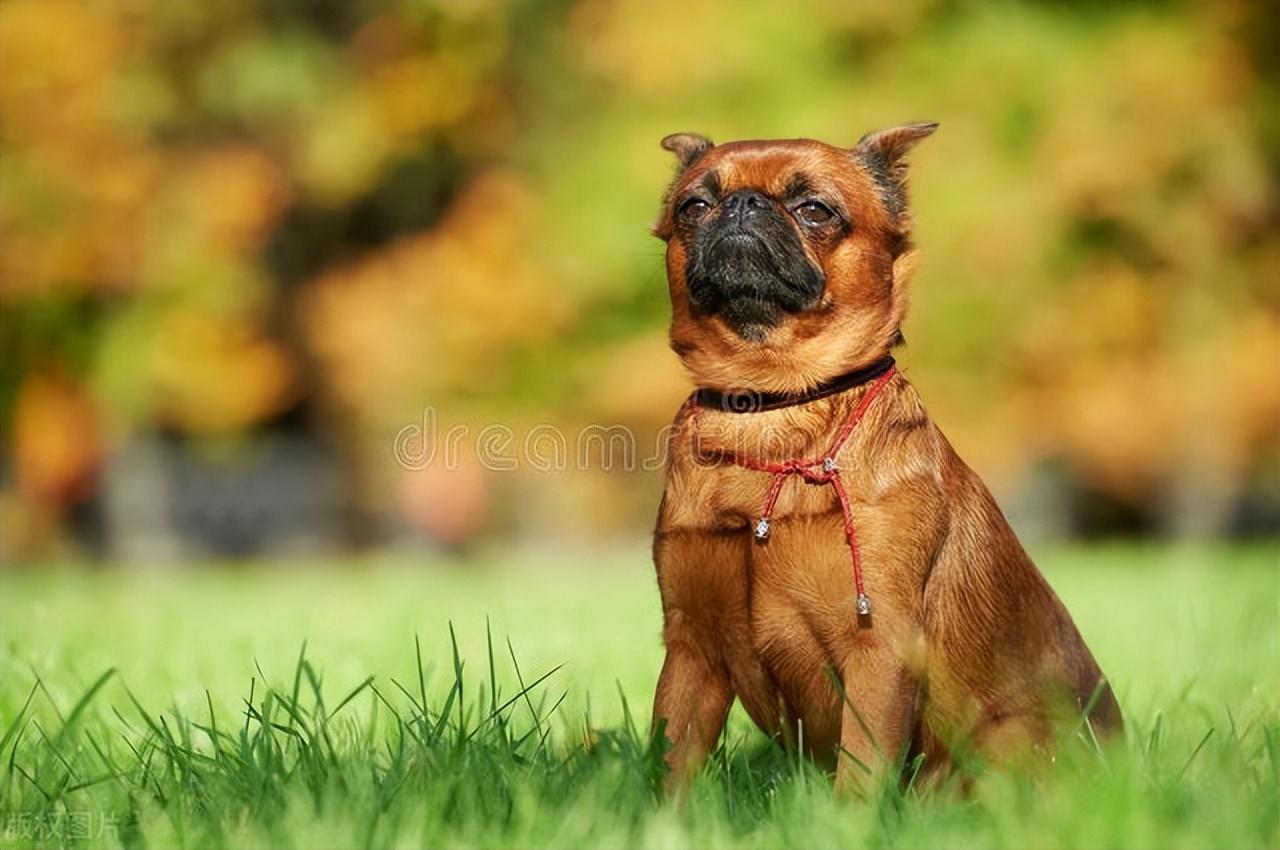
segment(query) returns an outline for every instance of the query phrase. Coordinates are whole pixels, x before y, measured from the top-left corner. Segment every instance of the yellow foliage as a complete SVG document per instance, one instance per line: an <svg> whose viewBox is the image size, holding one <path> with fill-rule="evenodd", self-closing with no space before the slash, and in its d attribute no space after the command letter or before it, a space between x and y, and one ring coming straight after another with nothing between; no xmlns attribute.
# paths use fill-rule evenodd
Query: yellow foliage
<svg viewBox="0 0 1280 850"><path fill-rule="evenodd" d="M667 421L693 388L690 379L670 350L666 332L660 328L616 346L591 363L589 380L585 382L588 389L587 406L600 422L639 423L659 425Z"/></svg>
<svg viewBox="0 0 1280 850"><path fill-rule="evenodd" d="M0 253L0 298L8 299L48 292L54 287L128 289L137 275L142 249L140 234L146 205L160 168L153 152L126 128L118 126L110 112L108 94L120 51L118 31L100 7L61 0L17 0L0 4L0 122L4 129L5 150L0 162L0 237L6 249Z"/></svg>
<svg viewBox="0 0 1280 850"><path fill-rule="evenodd" d="M4 63L0 80L0 114L7 138L20 142L37 143L60 139L68 145L83 145L84 135L97 136L107 102L104 95L117 59L118 34L99 7L74 0L8 0L0 6L0 62Z"/></svg>
<svg viewBox="0 0 1280 850"><path fill-rule="evenodd" d="M737 4L719 1L694 3L670 0L585 0L575 5L568 23L574 46L590 69L611 80L630 93L646 97L676 97L719 78L724 79L750 61L749 47L740 41L717 37L736 19Z"/></svg>
<svg viewBox="0 0 1280 850"><path fill-rule="evenodd" d="M0 308L8 362L0 372L0 403L12 404L12 465L50 506L73 488L94 454L70 447L157 422L190 432L235 432L267 421L303 398L340 417L360 477L386 458L383 437L437 403L476 420L551 408L566 427L590 417L658 428L689 388L665 341L661 248L644 234L672 165L655 140L676 129L706 130L718 139L786 133L848 141L878 123L941 118L943 131L914 157L913 204L922 259L903 357L937 417L973 464L1010 485L1047 458L1120 497L1148 501L1188 469L1211 468L1242 483L1274 455L1280 416L1280 244L1273 224L1278 192L1269 164L1266 68L1235 35L1237 6L1095 9L1004 3L953 7L930 0L871 5L818 0L779 5L751 0L579 0L566 6L478 0L375 3L371 13L304 4L280 19L267 5L90 3L77 0L0 0ZM423 515L448 483L411 481L402 495L411 514ZM81 388L93 374L102 397L91 405Z"/></svg>
<svg viewBox="0 0 1280 850"><path fill-rule="evenodd" d="M181 195L180 212L208 249L235 255L246 255L261 248L290 198L288 182L279 165L257 148L245 145L234 145L198 151L177 169L176 179Z"/></svg>
<svg viewBox="0 0 1280 850"><path fill-rule="evenodd" d="M294 398L295 378L291 361L277 343L236 322L179 309L164 317L152 349L150 366L158 398L158 414L162 421L186 431L201 433L226 433L241 430L284 408Z"/></svg>
<svg viewBox="0 0 1280 850"><path fill-rule="evenodd" d="M20 495L29 502L64 506L83 499L91 493L95 484L101 453L97 432L97 415L95 407L83 390L63 378L42 374L28 376L23 382L18 393L14 423L14 452L16 481Z"/></svg>
<svg viewBox="0 0 1280 850"><path fill-rule="evenodd" d="M328 386L340 408L357 420L386 427L414 420L414 408L437 402L443 393L471 390L479 396L513 347L552 336L567 318L567 306L531 260L526 234L532 229L534 201L524 180L511 172L494 172L478 178L466 190L436 229L402 239L358 263L327 273L306 288L299 308L310 348L323 365Z"/></svg>

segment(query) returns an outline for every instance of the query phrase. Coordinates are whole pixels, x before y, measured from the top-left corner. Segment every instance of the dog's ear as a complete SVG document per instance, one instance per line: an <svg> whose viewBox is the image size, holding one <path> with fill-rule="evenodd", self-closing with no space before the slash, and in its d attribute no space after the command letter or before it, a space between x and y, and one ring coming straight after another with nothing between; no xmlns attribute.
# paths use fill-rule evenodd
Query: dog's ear
<svg viewBox="0 0 1280 850"><path fill-rule="evenodd" d="M653 227L652 232L660 238L667 239L671 234L671 225L670 212L665 208L671 193L685 171L714 147L713 141L704 136L693 133L674 133L661 139L661 147L676 154L678 162L675 177L668 188L663 200L664 211Z"/></svg>
<svg viewBox="0 0 1280 850"><path fill-rule="evenodd" d="M910 281L915 268L917 255L910 242L911 218L906 208L907 154L915 145L932 134L938 127L937 122L919 122L868 133L853 147L852 154L871 174L890 213L894 216L896 232L891 235L893 253L891 311L883 331L886 345L895 345L901 338L901 326L908 308Z"/></svg>
<svg viewBox="0 0 1280 850"><path fill-rule="evenodd" d="M894 215L900 214L905 206L905 190L907 174L906 154L917 144L934 133L939 126L937 122L918 122L872 132L864 135L853 149L854 155L868 167L884 192L887 203Z"/></svg>
<svg viewBox="0 0 1280 850"><path fill-rule="evenodd" d="M676 154L678 161L678 174L686 170L714 147L713 141L704 136L693 133L675 133L664 137L661 141L661 147Z"/></svg>
<svg viewBox="0 0 1280 850"><path fill-rule="evenodd" d="M918 122L867 133L861 138L855 147L855 151L864 156L876 159L896 178L905 178L906 170L905 156L915 145L935 132L940 124L936 122Z"/></svg>

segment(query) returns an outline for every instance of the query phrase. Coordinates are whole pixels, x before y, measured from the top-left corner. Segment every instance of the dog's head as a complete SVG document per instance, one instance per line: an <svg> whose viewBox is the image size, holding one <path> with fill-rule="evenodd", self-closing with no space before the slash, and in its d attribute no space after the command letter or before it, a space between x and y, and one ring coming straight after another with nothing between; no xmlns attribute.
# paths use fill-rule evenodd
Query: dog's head
<svg viewBox="0 0 1280 850"><path fill-rule="evenodd" d="M799 391L882 357L899 338L912 259L905 187L907 151L937 128L935 123L916 123L869 134L851 149L809 140L747 141L717 145L696 134L666 136L661 145L678 156L679 168L653 232L667 242L666 262L673 309L670 343L700 386L778 391Z"/></svg>

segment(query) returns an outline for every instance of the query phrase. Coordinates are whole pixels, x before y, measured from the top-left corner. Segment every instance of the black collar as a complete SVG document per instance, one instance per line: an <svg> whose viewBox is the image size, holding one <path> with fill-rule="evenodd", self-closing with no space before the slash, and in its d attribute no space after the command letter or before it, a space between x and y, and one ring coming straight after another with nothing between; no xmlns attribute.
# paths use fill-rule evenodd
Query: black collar
<svg viewBox="0 0 1280 850"><path fill-rule="evenodd" d="M734 413L748 413L775 410L802 404L845 391L877 379L894 367L895 363L893 356L886 356L865 367L841 375L804 392L796 393L758 392L749 390L725 391L699 387L693 394L694 401L698 406Z"/></svg>

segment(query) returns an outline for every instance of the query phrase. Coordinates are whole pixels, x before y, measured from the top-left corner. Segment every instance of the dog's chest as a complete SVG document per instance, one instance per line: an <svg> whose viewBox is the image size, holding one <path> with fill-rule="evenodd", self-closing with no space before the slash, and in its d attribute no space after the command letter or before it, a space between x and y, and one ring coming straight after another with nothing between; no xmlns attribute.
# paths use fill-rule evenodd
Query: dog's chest
<svg viewBox="0 0 1280 850"><path fill-rule="evenodd" d="M923 576L947 520L935 481L934 439L914 405L900 415L879 415L862 422L834 456L840 487L829 477L790 472L778 482L774 470L789 459L821 462L851 410L847 402L809 415L788 413L757 421L729 415L687 419L677 439L658 528L658 571L665 606L699 624L695 640L713 643L729 668L736 692L757 722L766 727L780 704L814 731L838 708L831 680L860 645L909 640L918 621ZM872 610L871 617L859 616L853 552L846 534L846 518L858 550L863 582ZM755 535L759 518L770 513L769 533L764 540ZM770 490L777 483L776 499L769 510ZM838 496L844 491L847 515ZM858 682L845 683L855 692Z"/></svg>
<svg viewBox="0 0 1280 850"><path fill-rule="evenodd" d="M688 439L669 476L661 526L705 535L717 560L727 560L751 616L758 644L774 645L786 635L776 634L777 612L790 609L806 620L803 630L825 636L832 628L809 620L832 613L833 606L856 603L853 558L846 527L856 527L859 515L865 520L876 510L863 495L876 485L855 463L855 445L847 444L826 459L834 434L848 413L833 406L800 412L780 411L756 420L733 415L695 416L686 424ZM776 468L787 461L808 465L780 475ZM710 578L705 574L688 577L694 583Z"/></svg>
<svg viewBox="0 0 1280 850"><path fill-rule="evenodd" d="M769 631L779 608L825 616L846 603L852 613L856 594L851 547L845 533L845 515L834 486L806 481L799 475L784 476L779 485L768 472L732 467L696 472L668 490L667 520L707 539L709 549L731 564L752 619L765 631ZM857 526L873 526L874 507L861 501L856 490L847 490L850 519L855 527L855 542L862 548L877 548L873 533L858 534ZM768 533L761 534L760 520L768 514ZM776 486L778 491L770 506L770 490ZM697 583L696 573L688 578Z"/></svg>
<svg viewBox="0 0 1280 850"><path fill-rule="evenodd" d="M670 480L660 531L679 528L687 547L700 551L699 557L678 560L662 579L665 593L674 599L693 600L701 618L716 624L709 632L722 646L722 657L729 660L736 686L745 704L754 695L777 703L778 694L826 692L831 688L825 670L846 653L857 636L856 585L841 505L832 486L807 482L800 476L788 476L782 482L772 509L769 534L762 540L755 531L774 481L769 473L735 467L719 466L712 468L692 468ZM852 515L874 529L874 508L858 499L858 478L851 476L850 504ZM864 550L880 550L874 530L857 541ZM867 578L880 569L867 569Z"/></svg>
<svg viewBox="0 0 1280 850"><path fill-rule="evenodd" d="M812 421L792 416L736 428L742 417L721 418L717 431L685 421L676 438L654 550L667 622L667 640L707 646L727 666L735 693L759 726L777 732L783 722L803 721L807 742L838 732L840 705L833 675L855 696L868 682L846 675L856 652L884 644L914 652L919 640L922 590L929 563L946 531L947 513L937 481L936 439L916 404L888 414L880 407L852 433L834 458L840 489L830 476L814 475L849 412L849 405L834 406ZM871 616L859 616L853 554L846 532L846 518L858 548L863 582L871 604ZM762 540L755 535L758 520L770 512L769 534ZM786 469L770 511L769 496L780 465ZM810 476L786 460L798 458ZM844 490L847 515L838 495Z"/></svg>

